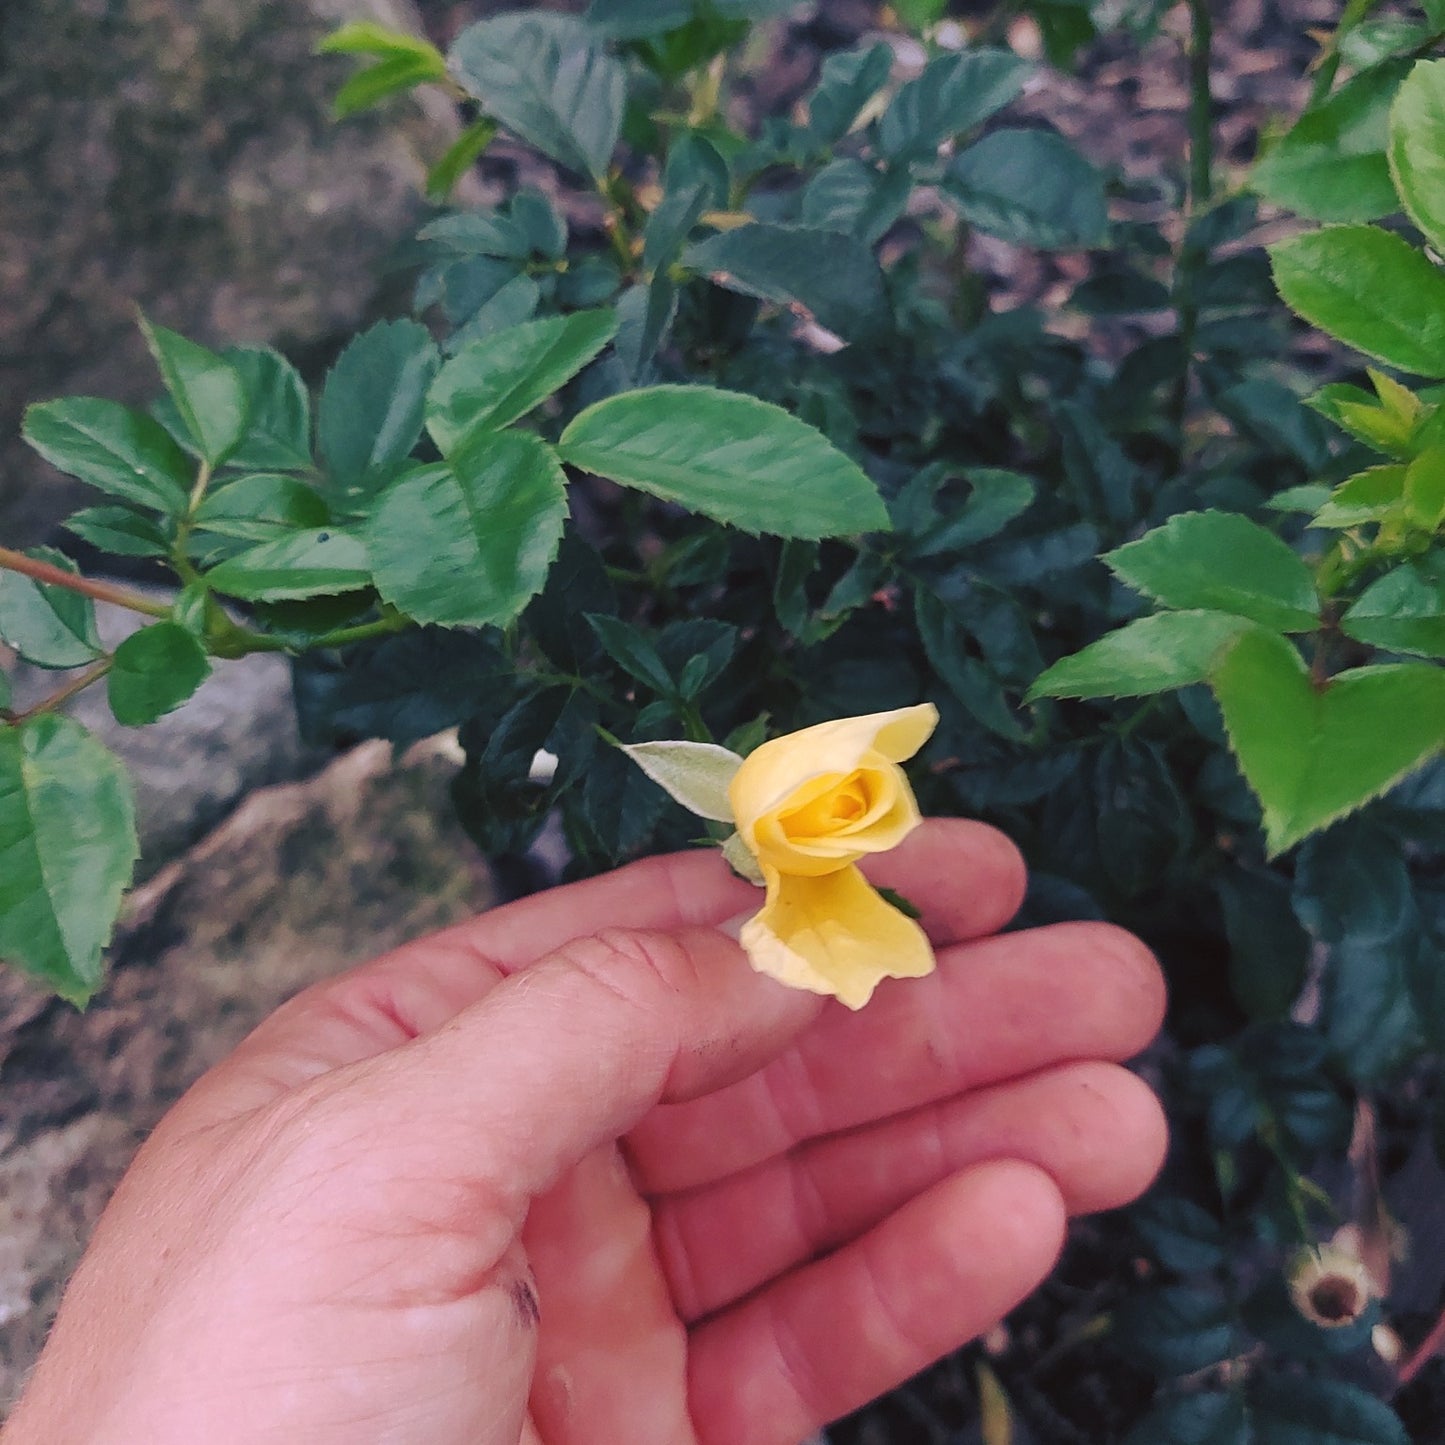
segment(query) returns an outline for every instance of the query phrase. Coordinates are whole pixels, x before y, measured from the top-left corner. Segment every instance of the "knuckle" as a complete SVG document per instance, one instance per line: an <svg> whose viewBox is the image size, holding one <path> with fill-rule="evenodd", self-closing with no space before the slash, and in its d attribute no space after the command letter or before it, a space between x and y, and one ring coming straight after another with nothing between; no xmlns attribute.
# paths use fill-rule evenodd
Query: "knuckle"
<svg viewBox="0 0 1445 1445"><path fill-rule="evenodd" d="M574 940L559 950L559 960L583 976L633 1004L651 1008L673 996L690 994L697 984L697 969L687 948L677 937L661 931L606 928L586 937Z"/></svg>

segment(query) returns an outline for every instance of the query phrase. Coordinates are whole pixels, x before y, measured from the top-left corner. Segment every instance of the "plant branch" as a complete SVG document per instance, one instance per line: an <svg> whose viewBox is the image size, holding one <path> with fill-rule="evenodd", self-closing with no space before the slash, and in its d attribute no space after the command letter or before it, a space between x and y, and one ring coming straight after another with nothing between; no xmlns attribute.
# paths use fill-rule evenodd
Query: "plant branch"
<svg viewBox="0 0 1445 1445"><path fill-rule="evenodd" d="M0 547L0 567L29 577L38 582L61 587L144 615L160 618L170 617L170 605L153 601L122 588L91 580L52 564L8 548Z"/></svg>
<svg viewBox="0 0 1445 1445"><path fill-rule="evenodd" d="M99 660L49 696L27 710L9 716L8 721L17 726L40 715L54 711L71 698L105 676L112 669L113 659L108 656Z"/></svg>

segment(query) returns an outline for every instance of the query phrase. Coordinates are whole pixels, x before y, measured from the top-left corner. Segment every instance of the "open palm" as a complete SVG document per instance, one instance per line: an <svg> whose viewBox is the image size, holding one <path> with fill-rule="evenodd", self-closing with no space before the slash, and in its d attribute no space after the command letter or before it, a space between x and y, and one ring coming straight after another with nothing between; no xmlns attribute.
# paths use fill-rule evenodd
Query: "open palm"
<svg viewBox="0 0 1445 1445"><path fill-rule="evenodd" d="M653 861L499 910L297 997L189 1094L156 1132L107 1213L11 1432L24 1445L62 1418L73 1440L384 1442L452 1445L787 1445L902 1380L991 1324L1040 1281L1058 1252L1067 1214L1120 1204L1145 1187L1162 1155L1162 1118L1143 1085L1115 1064L1148 1042L1162 1007L1157 969L1136 940L1100 924L995 936L1022 894L1022 865L1000 835L972 823L933 821L869 872L917 901L940 951L934 977L885 985L858 1015L754 976L718 925L756 904L756 894L702 854ZM90 1402L92 1434L77 1429L76 1400Z"/></svg>

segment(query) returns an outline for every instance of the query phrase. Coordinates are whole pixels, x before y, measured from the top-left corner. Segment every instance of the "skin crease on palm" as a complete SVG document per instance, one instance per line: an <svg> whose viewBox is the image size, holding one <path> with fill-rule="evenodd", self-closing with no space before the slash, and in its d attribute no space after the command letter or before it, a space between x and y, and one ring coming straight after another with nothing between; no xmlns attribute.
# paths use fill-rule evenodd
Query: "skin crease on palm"
<svg viewBox="0 0 1445 1445"><path fill-rule="evenodd" d="M1058 1256L1068 1215L1120 1205L1146 1188L1162 1157L1165 1125L1151 1094L1118 1064L1146 1045L1161 1021L1163 984L1144 946L1107 924L1071 924L999 936L1023 894L1023 865L1002 835L975 823L932 820L866 872L921 905L941 966L927 979L887 982L858 1014L755 974L730 936L758 897L711 853L655 859L497 910L297 996L193 1088L153 1133L105 1214L2 1445L295 1445L791 1445L986 1329L1037 1285Z"/></svg>

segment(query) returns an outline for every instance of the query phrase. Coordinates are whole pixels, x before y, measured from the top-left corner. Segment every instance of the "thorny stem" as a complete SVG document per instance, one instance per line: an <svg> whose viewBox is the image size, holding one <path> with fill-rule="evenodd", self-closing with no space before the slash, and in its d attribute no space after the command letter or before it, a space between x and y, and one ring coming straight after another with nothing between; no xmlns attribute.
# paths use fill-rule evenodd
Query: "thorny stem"
<svg viewBox="0 0 1445 1445"><path fill-rule="evenodd" d="M111 670L114 660L110 657L104 657L55 692L26 711L13 714L0 713L9 723L17 726L35 717L56 710L72 697L102 678Z"/></svg>
<svg viewBox="0 0 1445 1445"><path fill-rule="evenodd" d="M38 582L62 587L100 601L111 603L131 611L158 618L170 616L170 607L116 586L88 579L47 562L8 548L0 547L0 567L25 575Z"/></svg>

